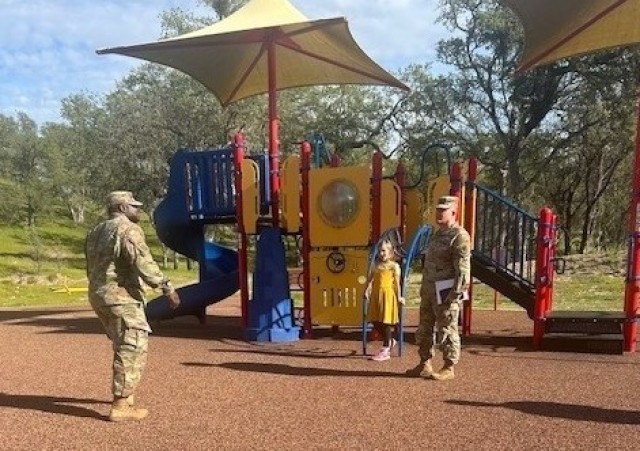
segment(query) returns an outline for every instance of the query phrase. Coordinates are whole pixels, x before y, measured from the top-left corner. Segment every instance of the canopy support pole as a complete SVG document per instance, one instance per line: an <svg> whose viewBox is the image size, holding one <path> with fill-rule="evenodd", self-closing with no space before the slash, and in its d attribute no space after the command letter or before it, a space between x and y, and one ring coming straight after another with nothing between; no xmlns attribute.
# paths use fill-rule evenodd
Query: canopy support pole
<svg viewBox="0 0 640 451"><path fill-rule="evenodd" d="M279 213L280 209L279 204L280 191L279 168L279 121L277 111L277 96L276 51L276 46L275 37L272 37L267 44L268 72L268 111L269 117L269 156L270 180L272 224L275 228L279 227Z"/></svg>
<svg viewBox="0 0 640 451"><path fill-rule="evenodd" d="M637 341L637 317L640 307L640 77L639 75L636 88L636 112L637 116L636 121L635 160L633 176L633 188L630 205L629 238L629 244L627 270L625 286L625 298L624 309L625 313L624 334L624 351L629 352L635 352Z"/></svg>

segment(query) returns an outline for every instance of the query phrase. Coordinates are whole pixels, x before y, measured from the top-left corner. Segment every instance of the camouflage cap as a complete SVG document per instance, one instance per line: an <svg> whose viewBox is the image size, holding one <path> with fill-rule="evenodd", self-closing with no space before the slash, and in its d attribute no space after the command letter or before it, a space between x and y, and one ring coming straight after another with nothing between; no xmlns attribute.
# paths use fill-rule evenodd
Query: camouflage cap
<svg viewBox="0 0 640 451"><path fill-rule="evenodd" d="M144 204L134 198L132 192L128 191L112 191L107 197L107 207L110 208L115 207L126 204L134 206L141 206Z"/></svg>
<svg viewBox="0 0 640 451"><path fill-rule="evenodd" d="M457 206L457 197L453 196L440 196L442 197L438 198L438 202L436 208L439 209L448 209Z"/></svg>

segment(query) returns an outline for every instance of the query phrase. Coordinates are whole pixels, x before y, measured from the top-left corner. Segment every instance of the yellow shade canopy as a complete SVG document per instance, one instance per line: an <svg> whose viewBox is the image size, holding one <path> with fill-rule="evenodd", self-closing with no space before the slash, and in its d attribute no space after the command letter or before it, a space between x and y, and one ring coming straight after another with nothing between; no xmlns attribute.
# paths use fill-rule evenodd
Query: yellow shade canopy
<svg viewBox="0 0 640 451"><path fill-rule="evenodd" d="M640 0L502 0L502 2L511 8L519 18L524 28L525 36L525 47L519 70L525 70L555 61L562 58L584 54L615 47L628 45L640 42Z"/></svg>
<svg viewBox="0 0 640 451"><path fill-rule="evenodd" d="M406 86L370 59L355 42L349 30L346 18L335 18L310 21L286 0L252 0L232 15L210 26L172 38L150 43L99 50L99 54L114 53L138 58L172 67L192 76L213 92L223 105L251 96L269 91L268 47L271 42L275 58L274 89L279 90L295 87L332 84L388 85L408 90Z"/></svg>

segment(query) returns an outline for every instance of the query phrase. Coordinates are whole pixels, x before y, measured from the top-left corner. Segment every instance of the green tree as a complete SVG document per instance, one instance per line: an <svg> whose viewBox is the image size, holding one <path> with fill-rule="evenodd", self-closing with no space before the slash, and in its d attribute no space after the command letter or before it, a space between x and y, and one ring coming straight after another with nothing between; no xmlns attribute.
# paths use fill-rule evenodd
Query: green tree
<svg viewBox="0 0 640 451"><path fill-rule="evenodd" d="M50 193L50 185L47 172L48 156L38 134L37 124L26 113L18 113L15 132L6 146L7 178L13 185L13 189L16 194L19 205L20 220L31 226L35 226L37 216L45 212L52 205Z"/></svg>

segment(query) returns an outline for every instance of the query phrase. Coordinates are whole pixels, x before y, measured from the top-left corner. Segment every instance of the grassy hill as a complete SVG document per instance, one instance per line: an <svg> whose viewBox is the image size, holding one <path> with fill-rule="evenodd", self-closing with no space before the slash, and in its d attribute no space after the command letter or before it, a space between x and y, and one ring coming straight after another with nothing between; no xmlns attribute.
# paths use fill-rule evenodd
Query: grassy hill
<svg viewBox="0 0 640 451"><path fill-rule="evenodd" d="M85 265L83 250L85 236L89 225L79 226L64 221L32 228L16 226L0 226L0 307L24 307L50 305L87 305ZM177 270L173 268L173 264L163 270L177 286L198 279L197 264L190 270L186 270L186 262L182 259ZM158 262L162 262L162 247L149 223L145 221L142 225L145 230L152 253ZM150 291L150 298L155 295Z"/></svg>
<svg viewBox="0 0 640 451"><path fill-rule="evenodd" d="M87 305L85 268L83 251L84 239L88 226L77 226L70 222L61 221L32 228L0 225L0 307L25 307L75 305ZM625 252L577 256L568 258L566 275L556 276L555 287L555 308L562 310L621 310L623 306ZM485 286L476 284L474 305L478 308L493 308L495 299L499 309L518 309L518 306ZM197 264L189 271L183 258L175 270L172 262L163 270L177 286L194 282L198 277ZM162 261L162 248L149 221L143 221L142 225L145 230L152 253L158 262ZM412 274L407 305L418 306L420 274ZM149 292L148 297L153 297L159 292Z"/></svg>

